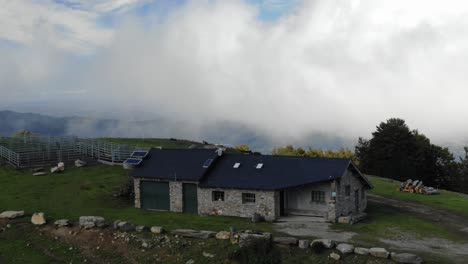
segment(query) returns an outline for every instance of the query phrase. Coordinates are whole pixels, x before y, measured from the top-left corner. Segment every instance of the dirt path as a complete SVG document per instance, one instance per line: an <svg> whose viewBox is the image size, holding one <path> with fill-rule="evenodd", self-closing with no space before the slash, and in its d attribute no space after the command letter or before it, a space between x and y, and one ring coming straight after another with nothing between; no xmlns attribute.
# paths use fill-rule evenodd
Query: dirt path
<svg viewBox="0 0 468 264"><path fill-rule="evenodd" d="M410 212L422 218L431 222L438 223L443 223L444 227L452 231L468 238L468 218L453 213L442 209L437 209L424 205L417 203L411 202L407 202L384 197L373 194L368 194L368 200L373 203L387 206L391 206L400 209L400 210Z"/></svg>

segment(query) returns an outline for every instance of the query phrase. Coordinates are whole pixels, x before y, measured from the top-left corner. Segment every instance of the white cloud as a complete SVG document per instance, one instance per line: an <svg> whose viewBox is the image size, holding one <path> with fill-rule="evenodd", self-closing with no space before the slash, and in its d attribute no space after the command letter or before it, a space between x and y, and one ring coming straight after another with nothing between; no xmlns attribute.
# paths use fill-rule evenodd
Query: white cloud
<svg viewBox="0 0 468 264"><path fill-rule="evenodd" d="M193 1L167 16L161 24L145 25L137 18L121 17L127 21L112 32L95 30L85 22L95 19L88 12L71 14L55 10L48 18L52 25L64 20L75 21L76 38L85 42L74 41L63 43L58 46L83 43L87 46L101 46L91 61L79 66L65 60L65 70L43 75L44 91L63 85L72 90L87 91L81 98L97 111L115 111L122 113L133 111L143 111L191 121L187 134L208 122L227 120L241 123L275 139L292 140L300 139L315 131L348 137L367 136L379 122L391 117L403 117L414 127L440 142L448 140L464 141L468 130L462 121L468 118L467 90L468 78L468 5L463 1L433 1L317 0L307 1L294 12L274 21L264 22L258 20L255 8L240 1ZM35 22L8 22L4 10L0 15L6 23L14 23L14 29L26 24L26 32L34 31ZM100 1L95 9L101 12L123 8L118 1L102 6ZM56 44L65 40L57 35L45 35L47 41ZM9 34L15 39L29 39L14 30ZM73 83L62 76L74 75ZM0 26L0 37L5 37L4 27ZM44 17L30 10L33 14L29 17ZM26 34L31 39L39 38L32 34Z"/></svg>

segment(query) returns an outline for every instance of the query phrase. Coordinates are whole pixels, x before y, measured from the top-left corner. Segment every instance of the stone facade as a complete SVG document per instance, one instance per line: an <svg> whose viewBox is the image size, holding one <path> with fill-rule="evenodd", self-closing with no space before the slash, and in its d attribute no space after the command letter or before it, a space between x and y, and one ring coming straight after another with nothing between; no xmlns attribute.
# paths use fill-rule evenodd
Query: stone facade
<svg viewBox="0 0 468 264"><path fill-rule="evenodd" d="M350 170L347 170L344 175L340 179L336 181L336 201L335 205L336 209L336 217L349 215L354 214L362 213L367 207L367 188L363 181L357 173ZM349 196L346 192L347 186L349 186ZM356 209L356 199L358 200L357 205L358 205Z"/></svg>
<svg viewBox="0 0 468 264"><path fill-rule="evenodd" d="M252 217L255 212L265 217L265 219L271 221L275 219L279 216L279 196L278 192L272 191L239 190L235 189L224 189L198 188L198 201L199 205L198 208L199 214L210 215L239 216L237 217ZM255 194L255 203L242 203L242 193ZM224 192L224 201L213 201L213 191L219 191Z"/></svg>
<svg viewBox="0 0 468 264"><path fill-rule="evenodd" d="M141 197L140 187L141 179L139 178L134 178L134 197L135 207L137 208L141 208L141 201L140 197Z"/></svg>
<svg viewBox="0 0 468 264"><path fill-rule="evenodd" d="M170 203L170 211L177 212L183 212L183 182L178 182L173 181L169 182Z"/></svg>
<svg viewBox="0 0 468 264"><path fill-rule="evenodd" d="M314 216L327 217L328 215L329 205L331 201L331 182L321 182L323 183L311 184L307 185L285 191L285 210L286 214L291 215L307 215ZM312 201L312 191L319 192L323 192L324 196L324 200L320 202L318 201Z"/></svg>

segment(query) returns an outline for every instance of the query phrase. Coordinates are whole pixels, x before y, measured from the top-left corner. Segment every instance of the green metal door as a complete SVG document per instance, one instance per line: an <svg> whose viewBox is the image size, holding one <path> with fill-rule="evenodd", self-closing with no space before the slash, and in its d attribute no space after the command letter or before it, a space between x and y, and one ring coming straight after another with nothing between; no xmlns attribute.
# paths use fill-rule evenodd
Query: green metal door
<svg viewBox="0 0 468 264"><path fill-rule="evenodd" d="M184 183L183 186L183 209L184 213L198 213L198 209L197 190L197 186L196 184Z"/></svg>
<svg viewBox="0 0 468 264"><path fill-rule="evenodd" d="M143 209L170 210L170 205L169 186L168 182L163 182L141 181L141 202L142 202L141 206Z"/></svg>

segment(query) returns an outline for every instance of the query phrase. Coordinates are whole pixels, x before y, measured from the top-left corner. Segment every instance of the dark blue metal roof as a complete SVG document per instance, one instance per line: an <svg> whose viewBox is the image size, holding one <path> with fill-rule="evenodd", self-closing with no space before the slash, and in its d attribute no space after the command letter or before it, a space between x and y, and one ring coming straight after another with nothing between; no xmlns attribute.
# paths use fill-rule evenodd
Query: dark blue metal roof
<svg viewBox="0 0 468 264"><path fill-rule="evenodd" d="M176 180L198 181L205 175L206 171L213 166L218 156L215 150L211 149L157 149L153 148L149 152L146 158L139 167L133 170L131 174L134 177L155 178L159 179ZM208 168L203 167L203 166L208 159L213 159L213 161Z"/></svg>
<svg viewBox="0 0 468 264"><path fill-rule="evenodd" d="M224 154L207 174L200 183L200 187L223 188L250 189L263 190L277 190L336 179L342 177L345 172L352 162L348 159L317 158L286 156L248 155ZM235 163L240 163L239 168L234 168ZM259 163L264 165L259 169L256 168Z"/></svg>

